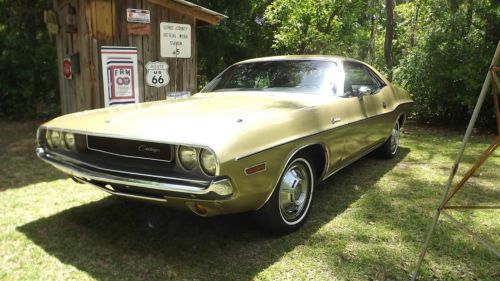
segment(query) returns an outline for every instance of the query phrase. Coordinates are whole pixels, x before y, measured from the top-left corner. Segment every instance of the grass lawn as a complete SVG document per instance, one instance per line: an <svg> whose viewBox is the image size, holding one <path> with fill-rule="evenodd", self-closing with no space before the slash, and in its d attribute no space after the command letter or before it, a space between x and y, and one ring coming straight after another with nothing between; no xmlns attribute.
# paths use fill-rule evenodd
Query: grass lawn
<svg viewBox="0 0 500 281"><path fill-rule="evenodd" d="M318 187L311 215L304 227L295 233L281 238L271 237L262 232L244 215L226 216L204 219L187 212L175 211L158 206L115 199L90 186L77 184L38 159L34 155L36 122L2 122L0 127L0 280L290 280L408 280L411 274L461 140L462 132L408 126L402 137L400 155L394 160L382 160L366 157L330 178ZM421 280L500 280L500 259L469 237L444 218L437 229L421 271ZM496 152L451 203L500 205L500 150ZM453 211L455 217L500 247L500 211L483 210L479 211ZM459 171L461 176L492 140L493 136L473 136Z"/></svg>

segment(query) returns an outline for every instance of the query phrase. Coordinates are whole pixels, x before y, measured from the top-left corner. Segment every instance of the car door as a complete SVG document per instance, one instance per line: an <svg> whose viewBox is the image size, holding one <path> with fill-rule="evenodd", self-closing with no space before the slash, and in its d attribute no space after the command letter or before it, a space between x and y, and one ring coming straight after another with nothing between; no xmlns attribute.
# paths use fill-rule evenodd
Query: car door
<svg viewBox="0 0 500 281"><path fill-rule="evenodd" d="M342 78L337 84L336 90L328 104L326 113L324 118L331 122L331 130L327 137L326 143L330 152L329 172L332 172L356 158L369 148L370 144L369 135L370 126L369 117L369 107L364 99L361 99L357 93L360 83L360 79L366 78L361 71L365 71L363 65L353 64L344 62L340 74ZM364 84L370 84L365 81ZM353 91L353 84L355 89Z"/></svg>
<svg viewBox="0 0 500 281"><path fill-rule="evenodd" d="M379 85L369 73L366 67L361 63L353 61L344 61L343 65L344 75L343 93L342 97L345 110L349 110L343 114L348 116L349 121L348 128L345 133L344 161L349 161L358 157L365 152L373 147L375 137L371 134L374 132L373 126L377 126L376 122L370 118L374 116L376 108L376 99L366 93L374 93L379 89Z"/></svg>
<svg viewBox="0 0 500 281"><path fill-rule="evenodd" d="M361 83L366 83L358 86L359 87L367 87L371 89L362 96L364 106L366 111L368 128L367 131L367 141L369 142L369 146L372 147L386 140L390 133L391 127L392 129L394 119L389 114L393 108L392 99L393 90L390 86L386 84L384 80L369 67L363 64L364 72L365 77ZM358 93L359 96L362 93Z"/></svg>

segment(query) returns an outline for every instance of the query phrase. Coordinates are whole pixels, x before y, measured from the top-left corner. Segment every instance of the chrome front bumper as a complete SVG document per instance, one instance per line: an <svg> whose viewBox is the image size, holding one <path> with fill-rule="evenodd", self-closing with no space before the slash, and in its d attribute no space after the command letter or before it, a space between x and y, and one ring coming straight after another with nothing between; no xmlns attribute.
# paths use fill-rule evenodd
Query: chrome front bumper
<svg viewBox="0 0 500 281"><path fill-rule="evenodd" d="M166 202L168 197L205 200L225 200L231 198L233 191L233 187L229 179L225 178L211 181L203 182L209 187L200 187L192 184L191 180L186 179L184 184L160 182L119 176L106 173L105 169L98 171L99 167L86 167L85 163L80 162L74 159L48 151L42 147L37 147L36 152L38 157L71 177L77 181L90 184L114 195L153 201L161 201ZM112 188L107 185L114 185L138 188L145 192L138 193L118 191ZM147 191L152 191L164 193L164 195L149 195ZM176 179L182 182L182 179Z"/></svg>

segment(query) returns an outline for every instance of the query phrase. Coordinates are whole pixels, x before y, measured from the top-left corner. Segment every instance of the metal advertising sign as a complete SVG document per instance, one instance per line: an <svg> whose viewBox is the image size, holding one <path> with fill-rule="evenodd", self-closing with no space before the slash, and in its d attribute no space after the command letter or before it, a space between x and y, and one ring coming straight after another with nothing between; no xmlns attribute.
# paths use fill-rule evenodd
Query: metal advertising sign
<svg viewBox="0 0 500 281"><path fill-rule="evenodd" d="M145 80L147 84L147 85L159 88L165 86L170 82L170 78L168 73L168 69L169 67L167 63L163 62L155 61L157 62L148 62L145 67L147 70L147 72Z"/></svg>
<svg viewBox="0 0 500 281"><path fill-rule="evenodd" d="M137 49L134 47L113 47L103 46L101 49L104 95L106 107L135 103L139 103L138 73L137 56Z"/></svg>
<svg viewBox="0 0 500 281"><path fill-rule="evenodd" d="M68 79L72 79L72 74L71 59L69 58L64 58L63 61L63 74L64 78Z"/></svg>
<svg viewBox="0 0 500 281"><path fill-rule="evenodd" d="M161 55L162 57L181 58L191 58L191 25L187 24L171 23L166 22L162 22L160 25L160 43Z"/></svg>
<svg viewBox="0 0 500 281"><path fill-rule="evenodd" d="M127 11L127 22L142 23L150 23L150 11L148 10L136 9L132 9L128 8Z"/></svg>

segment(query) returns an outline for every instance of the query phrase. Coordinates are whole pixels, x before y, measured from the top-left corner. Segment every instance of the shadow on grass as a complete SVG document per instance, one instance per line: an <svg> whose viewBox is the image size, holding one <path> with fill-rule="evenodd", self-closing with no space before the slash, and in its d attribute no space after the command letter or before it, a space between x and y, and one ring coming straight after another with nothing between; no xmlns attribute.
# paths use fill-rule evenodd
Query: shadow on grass
<svg viewBox="0 0 500 281"><path fill-rule="evenodd" d="M451 222L442 214L430 242L424 262L419 272L419 280L498 280L500 261L494 253L479 243L464 230ZM362 206L362 220L371 222L375 225L389 229L404 242L404 246L413 249L414 255L406 266L402 267L398 270L404 270L408 276L414 269L418 256L421 252L426 235L432 222L435 209L437 207L438 201L431 207L427 206L431 197L411 198L411 193L407 193L410 187L397 192L385 193L386 192L371 193ZM499 225L481 225L480 229L475 229L481 222L473 218L476 214L470 211L459 211L447 210L447 212L460 221L470 229L474 229L474 233L492 241L498 241L498 236L495 231ZM362 259L368 264L375 262L379 263L381 267L401 263L405 259L400 257L393 262L389 260L400 255L400 251L395 251L390 247L381 247L380 254L384 256L385 260L363 255ZM499 194L479 187L482 199L493 198ZM390 201L411 202L413 198L415 203L400 208L394 207ZM386 209L385 214L380 214L380 209ZM397 271L387 270L392 273Z"/></svg>
<svg viewBox="0 0 500 281"><path fill-rule="evenodd" d="M395 159L385 161L366 157L337 173L318 187L310 218L303 228L292 234L279 238L269 236L255 225L245 214L223 216L211 218L200 218L191 213L172 210L158 206L128 201L124 201L109 197L93 203L69 209L58 214L32 222L16 228L49 254L59 259L62 263L71 265L99 280L118 279L148 280L171 279L249 280L278 261L297 246L307 243L317 243L320 248L322 241L309 241L312 236L323 226L343 212L371 188L409 153L409 149L401 148L399 156ZM400 270L387 265L385 269L392 272Z"/></svg>
<svg viewBox="0 0 500 281"><path fill-rule="evenodd" d="M0 121L0 164L0 192L10 189L18 188L42 182L48 182L68 177L41 161L35 154L36 142L36 130L41 121L12 122Z"/></svg>

